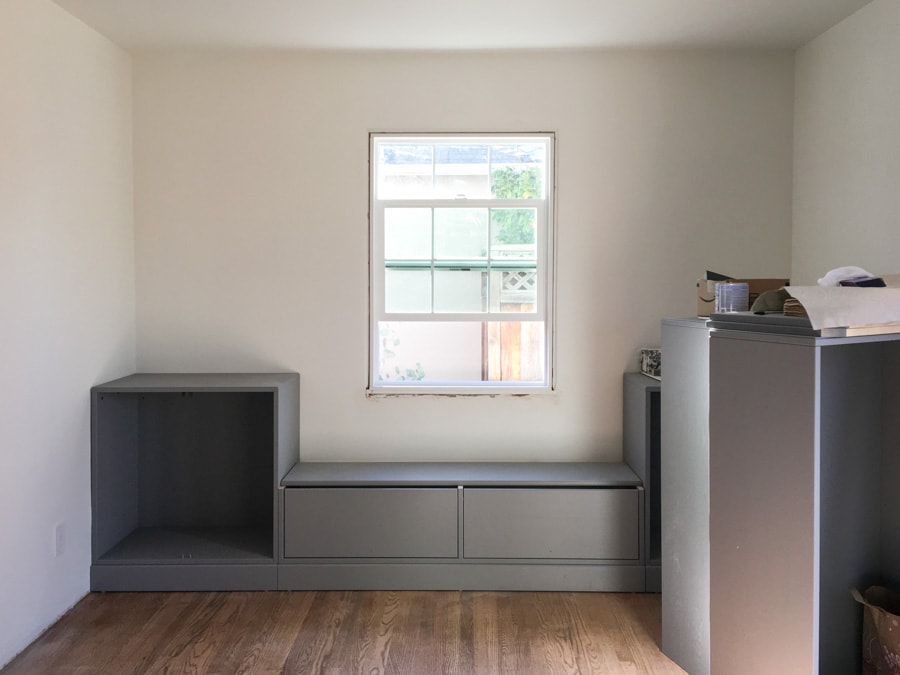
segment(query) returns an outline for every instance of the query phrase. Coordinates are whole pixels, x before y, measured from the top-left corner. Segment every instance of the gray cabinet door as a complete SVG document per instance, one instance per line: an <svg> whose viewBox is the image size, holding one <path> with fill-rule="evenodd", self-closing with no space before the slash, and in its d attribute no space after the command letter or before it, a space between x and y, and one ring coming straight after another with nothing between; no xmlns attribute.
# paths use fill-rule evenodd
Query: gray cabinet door
<svg viewBox="0 0 900 675"><path fill-rule="evenodd" d="M639 493L638 489L493 489L467 488L464 492L464 554L465 558L639 560L641 531Z"/></svg>
<svg viewBox="0 0 900 675"><path fill-rule="evenodd" d="M286 488L284 498L284 554L286 558L458 558L458 497L456 488Z"/></svg>

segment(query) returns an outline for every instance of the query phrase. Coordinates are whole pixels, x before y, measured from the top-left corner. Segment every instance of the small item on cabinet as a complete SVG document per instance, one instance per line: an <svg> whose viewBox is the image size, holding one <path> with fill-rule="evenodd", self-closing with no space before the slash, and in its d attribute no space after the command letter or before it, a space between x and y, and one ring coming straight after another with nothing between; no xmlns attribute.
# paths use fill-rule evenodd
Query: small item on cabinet
<svg viewBox="0 0 900 675"><path fill-rule="evenodd" d="M741 312L746 312L749 308L749 283L727 282L722 283L717 283L715 287L715 313Z"/></svg>
<svg viewBox="0 0 900 675"><path fill-rule="evenodd" d="M657 379L661 379L661 348L640 348L640 371L644 374Z"/></svg>
<svg viewBox="0 0 900 675"><path fill-rule="evenodd" d="M791 298L788 291L783 288L776 290L772 290L766 291L760 294L751 307L750 311L760 315L769 312L783 313L786 301Z"/></svg>
<svg viewBox="0 0 900 675"><path fill-rule="evenodd" d="M790 284L790 279L758 278L748 278L740 279L717 273L707 271L704 279L697 280L697 316L701 318L708 318L715 308L715 289L717 284L724 282L729 282L747 283L749 287L748 306L752 305L761 293L766 291L779 289Z"/></svg>

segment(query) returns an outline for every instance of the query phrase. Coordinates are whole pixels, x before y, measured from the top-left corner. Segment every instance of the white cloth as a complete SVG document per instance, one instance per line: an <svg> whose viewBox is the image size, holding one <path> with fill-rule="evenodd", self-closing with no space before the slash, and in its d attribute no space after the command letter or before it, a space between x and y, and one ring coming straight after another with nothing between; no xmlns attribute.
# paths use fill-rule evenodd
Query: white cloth
<svg viewBox="0 0 900 675"><path fill-rule="evenodd" d="M846 266L831 270L818 280L818 286L832 287L839 286L841 281L844 280L859 277L870 277L874 276L862 268L851 266Z"/></svg>

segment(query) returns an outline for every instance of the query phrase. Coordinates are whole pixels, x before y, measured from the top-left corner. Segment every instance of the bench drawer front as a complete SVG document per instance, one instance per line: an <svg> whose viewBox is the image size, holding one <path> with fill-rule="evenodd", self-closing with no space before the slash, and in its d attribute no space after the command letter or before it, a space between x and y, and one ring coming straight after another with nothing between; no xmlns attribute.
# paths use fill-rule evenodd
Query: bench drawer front
<svg viewBox="0 0 900 675"><path fill-rule="evenodd" d="M464 492L464 554L465 558L632 560L640 559L640 492L636 489L495 489L467 488Z"/></svg>
<svg viewBox="0 0 900 675"><path fill-rule="evenodd" d="M286 558L458 558L458 492L456 488L286 488L284 498L284 554Z"/></svg>

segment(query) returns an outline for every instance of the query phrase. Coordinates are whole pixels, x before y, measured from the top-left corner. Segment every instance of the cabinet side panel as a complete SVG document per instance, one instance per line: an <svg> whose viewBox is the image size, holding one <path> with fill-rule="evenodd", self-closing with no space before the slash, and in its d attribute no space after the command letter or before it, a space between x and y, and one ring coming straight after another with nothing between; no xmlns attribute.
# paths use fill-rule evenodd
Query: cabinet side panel
<svg viewBox="0 0 900 675"><path fill-rule="evenodd" d="M95 561L136 528L139 520L138 496L138 399L135 395L101 393L93 392L92 397L92 557Z"/></svg>
<svg viewBox="0 0 900 675"><path fill-rule="evenodd" d="M884 344L880 343L826 347L821 350L820 479L820 582L819 601L820 629L819 662L825 672L848 673L861 671L862 629L862 612L848 590L852 587L864 588L880 581L879 568L880 564L882 420L884 407L882 381Z"/></svg>
<svg viewBox="0 0 900 675"><path fill-rule="evenodd" d="M648 393L646 385L642 381L643 377L635 374L626 374L623 379L623 459L646 485L649 468L647 464L647 445Z"/></svg>
<svg viewBox="0 0 900 675"><path fill-rule="evenodd" d="M815 656L817 562L815 534L816 525L817 351L812 347L718 337L714 332L710 345L710 609L711 671L733 675L768 673L816 673Z"/></svg>
<svg viewBox="0 0 900 675"><path fill-rule="evenodd" d="M709 675L709 669L709 333L704 321L689 325L664 322L662 328L662 350L665 355L665 372L661 385L661 443L660 458L662 630L662 651L692 675Z"/></svg>
<svg viewBox="0 0 900 675"><path fill-rule="evenodd" d="M649 392L648 449L648 461L647 476L644 482L647 501L648 543L648 562L659 564L661 553L661 512L660 489L661 435L661 393L657 391Z"/></svg>
<svg viewBox="0 0 900 675"><path fill-rule="evenodd" d="M882 561L881 566L883 582L891 588L900 590L900 505L898 501L900 492L900 425L900 341L884 344L884 413L882 423L883 434L882 509Z"/></svg>
<svg viewBox="0 0 900 675"><path fill-rule="evenodd" d="M299 459L299 416L300 376L293 373L286 381L279 386L277 394L277 417L276 421L277 429L277 458L275 484L278 485L282 479Z"/></svg>

